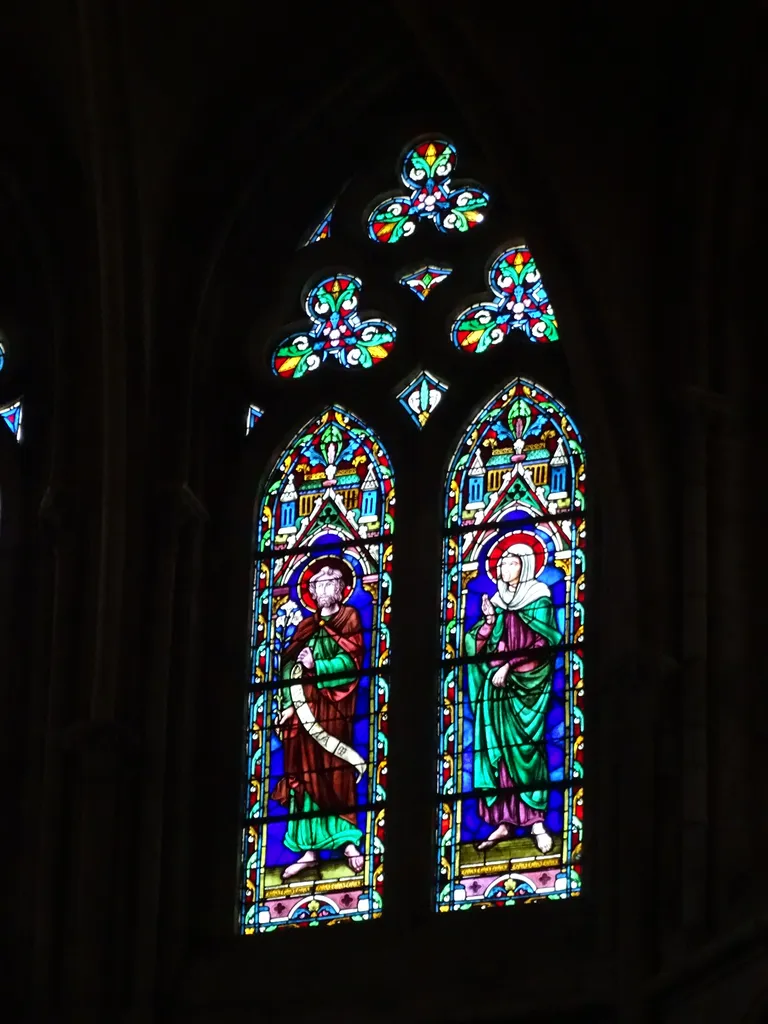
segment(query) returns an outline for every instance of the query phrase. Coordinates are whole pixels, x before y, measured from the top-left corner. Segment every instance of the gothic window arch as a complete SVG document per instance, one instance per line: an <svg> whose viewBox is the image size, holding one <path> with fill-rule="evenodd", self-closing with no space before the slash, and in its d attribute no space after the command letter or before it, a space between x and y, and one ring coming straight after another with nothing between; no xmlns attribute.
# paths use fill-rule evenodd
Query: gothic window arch
<svg viewBox="0 0 768 1024"><path fill-rule="evenodd" d="M580 435L569 413L548 391L531 379L517 377L487 403L469 425L449 467L445 498L442 610L442 682L439 712L438 789L444 799L438 810L438 908L459 909L510 904L519 899L565 898L579 893L583 810L583 676L585 500L584 454Z"/></svg>
<svg viewBox="0 0 768 1024"><path fill-rule="evenodd" d="M295 923L337 918L345 909L362 918L378 916L382 906L391 579L395 529L395 482L389 457L373 430L345 408L333 404L311 419L297 434L275 464L259 502L253 596L252 683L248 698L248 820L244 849L246 864L244 928L251 930L285 920ZM342 879L337 861L326 857L342 855Z"/></svg>
<svg viewBox="0 0 768 1024"><path fill-rule="evenodd" d="M250 657L238 922L243 934L374 918L408 902L408 883L430 889L434 912L566 899L580 892L583 733L584 453L560 345L560 326L530 243L496 200L494 185L468 147L435 132L408 142L392 168L354 176L301 240L283 291L284 305L271 318L245 415L246 445L261 474L255 502ZM429 876L408 882L399 852L388 834L389 819L429 821L419 840L434 849ZM405 780L404 760L432 794Z"/></svg>

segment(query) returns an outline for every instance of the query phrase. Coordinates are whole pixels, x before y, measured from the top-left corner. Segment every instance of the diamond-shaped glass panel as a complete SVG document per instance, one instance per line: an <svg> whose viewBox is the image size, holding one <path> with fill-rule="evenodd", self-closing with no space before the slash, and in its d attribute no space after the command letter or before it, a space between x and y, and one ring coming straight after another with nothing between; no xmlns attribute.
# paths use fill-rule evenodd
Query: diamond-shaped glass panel
<svg viewBox="0 0 768 1024"><path fill-rule="evenodd" d="M449 386L433 375L425 371L419 374L397 397L413 420L420 428L425 425L429 417L436 408Z"/></svg>

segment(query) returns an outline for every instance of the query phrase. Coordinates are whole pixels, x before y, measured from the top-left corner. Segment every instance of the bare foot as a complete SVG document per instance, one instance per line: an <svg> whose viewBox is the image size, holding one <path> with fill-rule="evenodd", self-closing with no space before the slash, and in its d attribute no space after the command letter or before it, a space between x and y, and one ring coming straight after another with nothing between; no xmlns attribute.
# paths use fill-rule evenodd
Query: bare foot
<svg viewBox="0 0 768 1024"><path fill-rule="evenodd" d="M307 851L295 862L287 866L282 873L282 878L285 882L290 880L302 872L316 865L318 861L318 854L314 851Z"/></svg>
<svg viewBox="0 0 768 1024"><path fill-rule="evenodd" d="M477 844L477 851L483 851L489 849L501 841L509 837L509 827L503 822L484 840Z"/></svg>
<svg viewBox="0 0 768 1024"><path fill-rule="evenodd" d="M532 837L541 853L548 853L552 848L553 844L553 840L546 830L542 822L537 822L533 824L531 831Z"/></svg>
<svg viewBox="0 0 768 1024"><path fill-rule="evenodd" d="M364 856L354 844L348 842L343 851L350 867L356 875L362 871L364 863Z"/></svg>

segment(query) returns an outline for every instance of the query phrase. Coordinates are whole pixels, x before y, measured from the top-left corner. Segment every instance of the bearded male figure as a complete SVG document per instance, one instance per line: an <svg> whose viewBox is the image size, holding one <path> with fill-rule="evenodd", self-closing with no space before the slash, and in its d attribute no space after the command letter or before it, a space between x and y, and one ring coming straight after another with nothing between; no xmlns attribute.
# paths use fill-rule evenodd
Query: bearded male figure
<svg viewBox="0 0 768 1024"><path fill-rule="evenodd" d="M363 869L362 834L356 823L356 777L366 766L352 746L356 693L363 654L362 627L357 609L344 605L344 561L329 557L321 569L310 578L309 590L317 611L301 620L282 658L281 677L285 681L279 725L282 735L285 774L272 793L272 798L298 816L289 820L284 843L291 852L301 855L282 872L285 881L318 864L320 850L341 850L351 869L357 874Z"/></svg>
<svg viewBox="0 0 768 1024"><path fill-rule="evenodd" d="M484 594L481 602L482 618L466 636L466 652L469 657L484 654L489 659L467 665L469 697L474 715L474 787L485 792L479 802L479 817L493 828L487 838L477 844L478 850L487 850L510 836L517 827L528 827L540 852L547 853L554 844L544 825L548 791L548 772L544 746L546 713L555 672L548 648L560 640L549 586L536 579L534 553L526 543L513 543L503 554L497 564L497 593L491 598Z"/></svg>

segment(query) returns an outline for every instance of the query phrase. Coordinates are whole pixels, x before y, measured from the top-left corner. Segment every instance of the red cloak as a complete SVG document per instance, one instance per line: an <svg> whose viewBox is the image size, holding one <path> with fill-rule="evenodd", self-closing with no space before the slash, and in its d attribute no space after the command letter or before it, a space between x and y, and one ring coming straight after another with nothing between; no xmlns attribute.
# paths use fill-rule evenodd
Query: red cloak
<svg viewBox="0 0 768 1024"><path fill-rule="evenodd" d="M308 794L322 813L337 815L355 824L354 807L356 803L354 767L328 752L310 736L294 713L283 730L284 774L273 791L272 798L283 806L289 807L291 790L302 807L304 792ZM354 716L358 678L350 682L339 679L338 684L318 688L315 668L305 671L300 679L306 699L315 719L322 728L348 746L352 746ZM283 672L319 629L324 629L343 651L351 657L358 673L362 664L363 646L362 628L358 612L354 608L342 605L338 612L324 620L317 611L301 621L282 659Z"/></svg>

